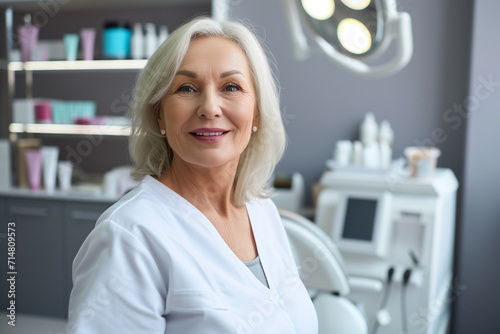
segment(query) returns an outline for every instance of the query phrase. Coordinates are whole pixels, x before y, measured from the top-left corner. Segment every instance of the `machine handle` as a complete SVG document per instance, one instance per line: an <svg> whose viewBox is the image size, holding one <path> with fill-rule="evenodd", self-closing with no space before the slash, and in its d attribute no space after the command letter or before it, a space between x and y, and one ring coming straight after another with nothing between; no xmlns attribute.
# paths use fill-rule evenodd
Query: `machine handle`
<svg viewBox="0 0 500 334"><path fill-rule="evenodd" d="M371 278L350 276L351 277L348 278L349 284L353 290L356 289L363 290L371 292L378 292L382 291L383 287L383 283L380 280Z"/></svg>

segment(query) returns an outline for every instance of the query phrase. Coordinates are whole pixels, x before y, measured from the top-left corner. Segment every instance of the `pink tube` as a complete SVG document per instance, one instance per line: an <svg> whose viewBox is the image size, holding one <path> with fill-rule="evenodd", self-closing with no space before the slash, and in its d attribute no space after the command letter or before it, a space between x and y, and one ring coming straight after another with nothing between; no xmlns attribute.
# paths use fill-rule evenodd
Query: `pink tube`
<svg viewBox="0 0 500 334"><path fill-rule="evenodd" d="M83 60L93 60L94 58L94 47L96 30L92 28L85 28L80 30L80 37L82 45L83 53Z"/></svg>
<svg viewBox="0 0 500 334"><path fill-rule="evenodd" d="M42 159L42 155L40 150L27 150L25 153L27 167L29 179L30 187L33 190L39 190L41 181Z"/></svg>

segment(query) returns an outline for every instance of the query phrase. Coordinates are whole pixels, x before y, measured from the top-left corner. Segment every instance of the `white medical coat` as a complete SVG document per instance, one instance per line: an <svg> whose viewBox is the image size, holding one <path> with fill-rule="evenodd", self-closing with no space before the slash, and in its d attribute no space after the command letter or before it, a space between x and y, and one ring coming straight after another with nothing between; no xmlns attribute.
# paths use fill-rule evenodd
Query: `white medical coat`
<svg viewBox="0 0 500 334"><path fill-rule="evenodd" d="M317 317L309 296L299 277L282 223L276 208L270 199L256 199L246 204L258 251L269 286L263 285L227 245L209 220L188 201L152 177L146 177L140 184L111 207L100 217L95 227L81 247L73 263L73 288L70 299L68 326L68 333L142 334L151 333L186 334L267 334L314 334L318 332Z"/></svg>

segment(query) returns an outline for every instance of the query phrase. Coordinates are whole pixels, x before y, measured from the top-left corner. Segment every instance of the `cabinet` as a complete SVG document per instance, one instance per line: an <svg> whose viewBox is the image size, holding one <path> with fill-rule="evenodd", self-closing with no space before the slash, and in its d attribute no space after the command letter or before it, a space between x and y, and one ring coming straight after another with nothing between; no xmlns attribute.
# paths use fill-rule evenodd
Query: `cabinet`
<svg viewBox="0 0 500 334"><path fill-rule="evenodd" d="M0 298L0 308L4 311L7 307L6 303L7 299L3 297L8 290L6 271L5 268L7 268L7 255L6 257L8 247L7 242L7 223L8 223L5 212L5 202L0 199L0 252L1 256L0 261L0 290L2 295Z"/></svg>
<svg viewBox="0 0 500 334"><path fill-rule="evenodd" d="M6 199L5 205L6 207L7 221L13 221L16 225L16 251L15 255L16 271L16 313L29 313L50 316L60 316L64 314L64 296L61 288L64 283L62 274L64 267L63 259L64 255L61 203L40 200ZM7 230L5 221L1 230Z"/></svg>
<svg viewBox="0 0 500 334"><path fill-rule="evenodd" d="M2 208L2 222L1 227L2 233L7 230L7 221L14 221L16 225L16 294L15 298L16 306L16 313L24 313L55 317L66 318L70 293L72 286L71 272L73 260L81 245L94 226L99 217L112 203L95 203L91 202L46 200L35 198L13 198L5 196L0 198L0 208ZM8 302L6 291L6 277L2 276L2 294L0 298L1 307L5 310ZM2 275L5 275L7 248L2 235L1 253Z"/></svg>
<svg viewBox="0 0 500 334"><path fill-rule="evenodd" d="M85 239L92 230L93 229L98 218L109 206L109 204L103 204L74 202L70 202L65 205L65 234L64 239L66 243L65 258L65 269L64 278L65 282L64 291L64 304L66 312L64 316L67 316L67 310L69 298L72 287L72 266L73 260Z"/></svg>

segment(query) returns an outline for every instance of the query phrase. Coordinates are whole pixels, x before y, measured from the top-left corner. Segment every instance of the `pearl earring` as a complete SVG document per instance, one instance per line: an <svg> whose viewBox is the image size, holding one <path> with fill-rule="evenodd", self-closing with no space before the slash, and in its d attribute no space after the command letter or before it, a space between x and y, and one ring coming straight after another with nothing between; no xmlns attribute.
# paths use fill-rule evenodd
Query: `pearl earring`
<svg viewBox="0 0 500 334"><path fill-rule="evenodd" d="M165 135L166 134L166 130L165 129L161 129L161 131L160 131L162 135Z"/></svg>
<svg viewBox="0 0 500 334"><path fill-rule="evenodd" d="M254 133L257 132L257 128L258 130L257 126L253 126L252 130Z"/></svg>

